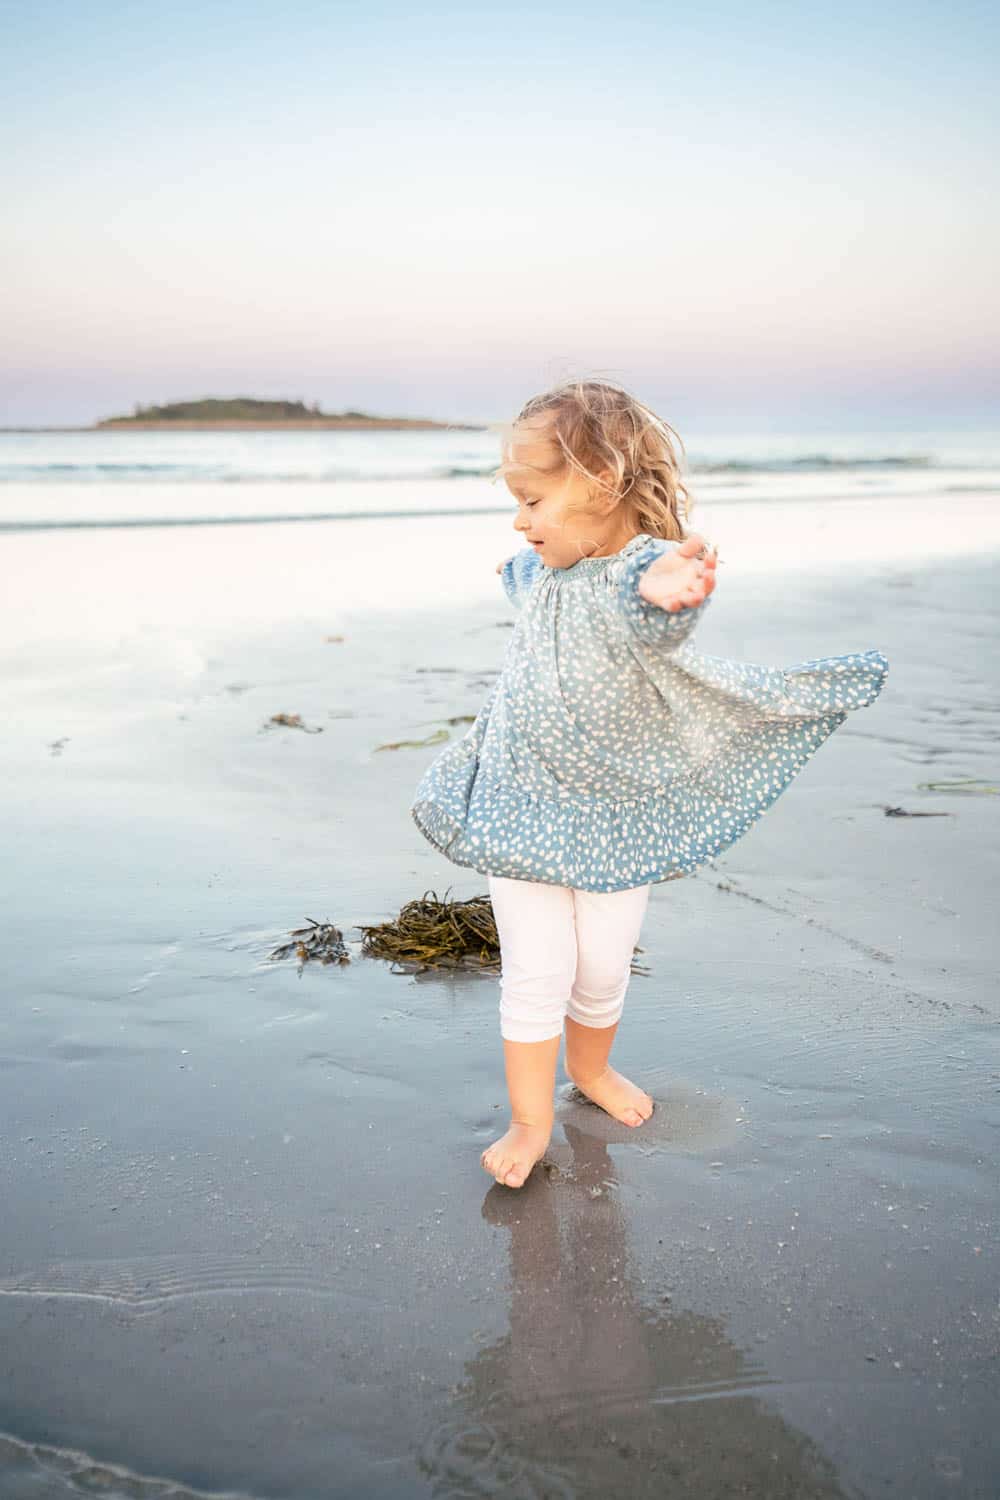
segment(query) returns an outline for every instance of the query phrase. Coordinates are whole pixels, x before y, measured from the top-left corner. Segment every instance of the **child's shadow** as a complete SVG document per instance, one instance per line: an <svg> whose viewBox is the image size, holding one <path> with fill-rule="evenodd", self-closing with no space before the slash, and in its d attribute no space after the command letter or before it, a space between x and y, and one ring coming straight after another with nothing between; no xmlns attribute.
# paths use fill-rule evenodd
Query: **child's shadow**
<svg viewBox="0 0 1000 1500"><path fill-rule="evenodd" d="M724 1320L673 1308L669 1295L639 1287L629 1259L628 1224L607 1143L568 1119L561 1124L569 1150L552 1147L518 1192L495 1184L485 1195L482 1218L510 1232L509 1332L468 1358L451 1417L432 1431L421 1448L420 1467L438 1496L509 1494L516 1497L655 1496L677 1493L772 1496L778 1487L803 1499L844 1496L832 1467L810 1440L790 1427L753 1393L769 1381L726 1336Z"/></svg>

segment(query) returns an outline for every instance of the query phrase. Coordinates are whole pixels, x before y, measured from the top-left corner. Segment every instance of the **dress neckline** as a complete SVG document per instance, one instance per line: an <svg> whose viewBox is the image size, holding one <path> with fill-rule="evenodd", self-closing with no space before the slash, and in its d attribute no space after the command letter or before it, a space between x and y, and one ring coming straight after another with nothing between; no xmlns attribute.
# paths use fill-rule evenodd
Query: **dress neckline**
<svg viewBox="0 0 1000 1500"><path fill-rule="evenodd" d="M564 568L542 564L546 571L559 577L574 577L594 573L639 549L643 545L653 539L649 534L639 533L628 541L618 552L606 556L582 558L568 567Z"/></svg>

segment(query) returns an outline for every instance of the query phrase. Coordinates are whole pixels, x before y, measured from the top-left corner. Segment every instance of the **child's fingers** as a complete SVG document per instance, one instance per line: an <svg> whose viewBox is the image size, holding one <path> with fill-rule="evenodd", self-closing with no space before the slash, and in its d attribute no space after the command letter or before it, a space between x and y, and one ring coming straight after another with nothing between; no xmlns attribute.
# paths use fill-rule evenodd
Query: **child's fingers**
<svg viewBox="0 0 1000 1500"><path fill-rule="evenodd" d="M685 606L689 607L699 604L715 589L715 577L711 573L698 578L694 583L673 596L671 605Z"/></svg>
<svg viewBox="0 0 1000 1500"><path fill-rule="evenodd" d="M700 557L704 554L703 559L706 563L710 559L713 567L716 559L716 548L701 533L692 533L679 544L677 551L683 557Z"/></svg>

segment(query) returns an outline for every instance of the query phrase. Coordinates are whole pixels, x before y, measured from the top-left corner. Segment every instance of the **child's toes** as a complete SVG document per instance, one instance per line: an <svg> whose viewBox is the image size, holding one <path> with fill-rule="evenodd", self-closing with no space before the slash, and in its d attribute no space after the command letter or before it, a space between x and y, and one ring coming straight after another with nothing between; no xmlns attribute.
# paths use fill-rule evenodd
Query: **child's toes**
<svg viewBox="0 0 1000 1500"><path fill-rule="evenodd" d="M625 1113L625 1122L630 1125L636 1126L645 1122L651 1115L653 1111L653 1100L645 1095L637 1105L628 1107Z"/></svg>
<svg viewBox="0 0 1000 1500"><path fill-rule="evenodd" d="M514 1123L504 1136L492 1143L480 1156L481 1166L493 1176L498 1184L516 1188L523 1185L547 1144L548 1133L541 1129Z"/></svg>
<svg viewBox="0 0 1000 1500"><path fill-rule="evenodd" d="M501 1179L506 1166L511 1163L505 1163L502 1153L497 1150L496 1145L485 1153L481 1159L482 1165L486 1171L499 1180Z"/></svg>

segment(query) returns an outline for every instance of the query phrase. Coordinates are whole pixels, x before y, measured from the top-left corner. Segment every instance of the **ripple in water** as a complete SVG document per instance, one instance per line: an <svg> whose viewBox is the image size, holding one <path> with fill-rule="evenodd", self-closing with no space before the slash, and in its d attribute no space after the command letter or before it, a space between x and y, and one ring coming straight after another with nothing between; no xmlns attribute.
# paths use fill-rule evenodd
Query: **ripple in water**
<svg viewBox="0 0 1000 1500"><path fill-rule="evenodd" d="M107 1260L57 1262L0 1278L0 1297L59 1298L102 1301L132 1310L138 1316L149 1315L171 1301L190 1297L276 1291L294 1291L315 1295L335 1295L339 1287L336 1275L324 1275L322 1269L248 1257L166 1255Z"/></svg>
<svg viewBox="0 0 1000 1500"><path fill-rule="evenodd" d="M434 1495L452 1500L474 1500L478 1497L502 1497L506 1500L572 1500L578 1489L569 1475L550 1466L539 1465L521 1454L492 1426L484 1422L453 1420L440 1425L429 1434L423 1445L418 1460L421 1472L434 1482Z"/></svg>

